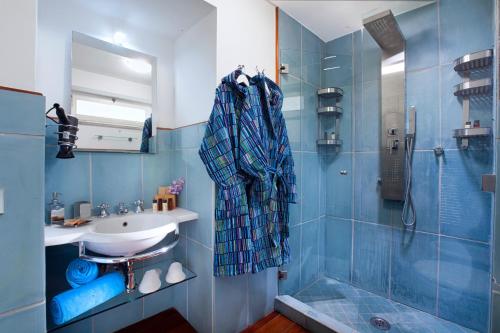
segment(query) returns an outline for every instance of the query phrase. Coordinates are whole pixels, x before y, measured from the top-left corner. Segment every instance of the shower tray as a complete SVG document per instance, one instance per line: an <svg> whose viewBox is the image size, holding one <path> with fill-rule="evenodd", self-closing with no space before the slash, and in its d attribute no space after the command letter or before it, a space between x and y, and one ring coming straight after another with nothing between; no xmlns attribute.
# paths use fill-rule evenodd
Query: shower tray
<svg viewBox="0 0 500 333"><path fill-rule="evenodd" d="M373 333L385 331L373 326L372 322L378 323L380 319L390 324L390 330L385 332L411 333L420 332L459 333L478 333L473 330L394 301L332 278L323 277L292 296L278 296L275 302L275 309L299 324L312 331L346 333Z"/></svg>

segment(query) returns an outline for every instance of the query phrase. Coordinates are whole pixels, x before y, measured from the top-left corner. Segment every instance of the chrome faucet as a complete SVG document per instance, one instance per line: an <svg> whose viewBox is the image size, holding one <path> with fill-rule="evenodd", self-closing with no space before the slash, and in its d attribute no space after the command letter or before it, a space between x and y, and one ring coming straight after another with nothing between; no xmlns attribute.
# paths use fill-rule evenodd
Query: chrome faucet
<svg viewBox="0 0 500 333"><path fill-rule="evenodd" d="M127 205L124 204L126 203L120 202L118 205L118 212L116 212L120 215L124 215L128 213L129 211Z"/></svg>
<svg viewBox="0 0 500 333"><path fill-rule="evenodd" d="M109 216L108 208L110 208L110 205L105 203L102 203L96 207L99 209L99 213L98 217L103 218Z"/></svg>
<svg viewBox="0 0 500 333"><path fill-rule="evenodd" d="M144 201L142 200L137 200L135 201L134 202L135 207L136 205L135 212L136 214L144 212Z"/></svg>

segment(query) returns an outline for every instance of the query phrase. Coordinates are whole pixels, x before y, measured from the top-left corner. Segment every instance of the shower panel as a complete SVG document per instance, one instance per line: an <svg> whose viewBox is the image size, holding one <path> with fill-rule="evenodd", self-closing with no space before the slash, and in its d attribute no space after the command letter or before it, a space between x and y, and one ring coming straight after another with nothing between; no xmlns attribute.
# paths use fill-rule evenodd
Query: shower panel
<svg viewBox="0 0 500 333"><path fill-rule="evenodd" d="M363 24L366 30L374 39L382 50L381 69L381 143L381 198L392 200L404 200L405 184L405 160L405 45L405 41L398 24L390 10L388 10L364 19Z"/></svg>

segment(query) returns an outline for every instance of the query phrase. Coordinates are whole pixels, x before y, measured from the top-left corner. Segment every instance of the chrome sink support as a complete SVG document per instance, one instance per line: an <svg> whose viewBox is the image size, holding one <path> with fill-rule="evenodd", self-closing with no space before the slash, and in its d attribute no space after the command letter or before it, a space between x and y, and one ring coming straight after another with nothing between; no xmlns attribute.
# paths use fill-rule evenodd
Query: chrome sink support
<svg viewBox="0 0 500 333"><path fill-rule="evenodd" d="M126 264L126 269L127 283L126 287L127 293L130 293L135 287L135 277L133 265L135 263L132 261L127 261Z"/></svg>
<svg viewBox="0 0 500 333"><path fill-rule="evenodd" d="M178 226L175 231L173 231L165 236L167 237L173 233L173 241L167 245L158 249L151 251L130 256L122 257L95 256L87 253L84 240L78 243L79 249L79 258L88 261L103 264L119 264L124 265L124 270L127 277L127 292L129 293L135 289L135 280L134 263L150 259L169 252L171 250L178 244L180 236Z"/></svg>

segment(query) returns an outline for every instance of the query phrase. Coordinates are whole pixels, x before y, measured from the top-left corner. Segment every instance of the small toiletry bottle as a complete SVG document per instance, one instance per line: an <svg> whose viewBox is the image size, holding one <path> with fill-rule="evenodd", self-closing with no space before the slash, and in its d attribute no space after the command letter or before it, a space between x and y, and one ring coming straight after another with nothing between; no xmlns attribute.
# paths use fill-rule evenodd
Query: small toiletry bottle
<svg viewBox="0 0 500 333"><path fill-rule="evenodd" d="M473 127L476 128L480 128L480 120L474 120Z"/></svg>
<svg viewBox="0 0 500 333"><path fill-rule="evenodd" d="M160 212L163 210L162 204L162 200L161 198L157 198L157 211Z"/></svg>
<svg viewBox="0 0 500 333"><path fill-rule="evenodd" d="M162 199L162 210L163 212L167 212L168 210L168 200L166 199Z"/></svg>
<svg viewBox="0 0 500 333"><path fill-rule="evenodd" d="M157 199L154 199L153 201L152 208L153 212L158 212L158 203Z"/></svg>
<svg viewBox="0 0 500 333"><path fill-rule="evenodd" d="M471 128L471 121L466 121L465 126L466 130L467 129Z"/></svg>
<svg viewBox="0 0 500 333"><path fill-rule="evenodd" d="M64 222L64 204L58 200L59 193L53 191L52 196L52 201L49 203L48 208L48 217L47 224L49 225L53 223L60 223Z"/></svg>

